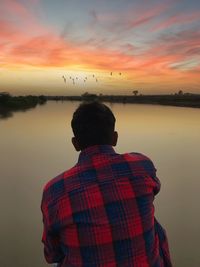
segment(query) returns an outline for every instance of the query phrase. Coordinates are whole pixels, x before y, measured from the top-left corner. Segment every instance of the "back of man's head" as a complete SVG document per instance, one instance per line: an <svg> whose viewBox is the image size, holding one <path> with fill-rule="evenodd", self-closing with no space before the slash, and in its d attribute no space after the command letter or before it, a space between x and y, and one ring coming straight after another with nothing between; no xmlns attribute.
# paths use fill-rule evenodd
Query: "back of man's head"
<svg viewBox="0 0 200 267"><path fill-rule="evenodd" d="M76 110L73 115L71 123L72 129L76 140L81 150L94 145L113 145L113 137L115 125L115 118L111 110L105 105L99 102L90 102L82 103Z"/></svg>

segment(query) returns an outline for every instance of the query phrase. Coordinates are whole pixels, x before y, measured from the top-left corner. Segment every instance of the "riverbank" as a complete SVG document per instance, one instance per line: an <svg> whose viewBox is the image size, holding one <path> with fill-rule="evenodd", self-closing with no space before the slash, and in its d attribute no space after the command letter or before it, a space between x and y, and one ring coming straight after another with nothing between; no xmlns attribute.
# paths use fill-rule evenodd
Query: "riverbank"
<svg viewBox="0 0 200 267"><path fill-rule="evenodd" d="M85 93L79 96L43 96L45 95L37 96L30 95L26 96L12 96L7 93L0 93L0 118L5 118L13 116L13 112L20 111L24 111L46 103L46 101L98 101L112 103L120 103L127 104L125 103L140 104L165 105L170 106L185 107L200 108L200 94L187 94L189 93L184 94L164 95L108 95L98 94L100 95Z"/></svg>
<svg viewBox="0 0 200 267"><path fill-rule="evenodd" d="M176 106L185 107L200 108L200 94L185 94L163 95L136 95L138 96L132 95L104 95L100 94L100 95L86 93L80 96L46 96L47 100L64 101L90 101L94 100L98 101L114 103L121 103L146 104L161 105Z"/></svg>
<svg viewBox="0 0 200 267"><path fill-rule="evenodd" d="M4 118L11 117L13 114L13 112L20 111L25 111L32 108L36 107L37 105L41 105L45 103L47 100L48 99L44 96L34 96L30 95L26 96L11 96L10 94L6 93L0 93L0 118Z"/></svg>

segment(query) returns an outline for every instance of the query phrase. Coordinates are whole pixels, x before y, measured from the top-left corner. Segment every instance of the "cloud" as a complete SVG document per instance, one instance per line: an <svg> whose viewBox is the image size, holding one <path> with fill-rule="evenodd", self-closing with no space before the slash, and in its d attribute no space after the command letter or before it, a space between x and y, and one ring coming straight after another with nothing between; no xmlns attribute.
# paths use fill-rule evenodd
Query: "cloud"
<svg viewBox="0 0 200 267"><path fill-rule="evenodd" d="M149 6L146 4L135 6L134 5L127 10L126 8L125 10L118 12L110 12L98 13L98 17L96 12L91 13L91 15L95 21L97 23L111 32L122 33L125 31L129 31L142 26L149 26L149 23L151 23L158 17L171 8L172 4L172 3L168 1L168 3L164 3L153 6Z"/></svg>
<svg viewBox="0 0 200 267"><path fill-rule="evenodd" d="M97 23L98 23L98 17L97 12L93 9L89 11L89 14L91 18L91 25L93 25Z"/></svg>
<svg viewBox="0 0 200 267"><path fill-rule="evenodd" d="M66 24L62 33L60 34L45 26L40 24L36 17L31 13L29 9L14 1L9 0L4 7L9 8L10 12L21 18L23 22L29 21L28 28L31 24L35 30L31 32L20 25L4 18L0 20L0 49L0 58L3 63L8 65L23 66L48 67L67 67L72 68L75 66L91 69L125 71L133 76L143 77L158 79L168 77L177 77L182 75L183 71L190 73L193 69L195 73L199 72L198 63L194 64L190 64L190 69L185 67L185 62L189 62L199 55L200 49L199 43L200 37L200 32L193 30L182 30L172 34L164 31L153 39L149 39L148 30L141 31L145 45L145 49L142 49L135 41L131 42L127 39L131 30L141 27L151 25L155 17L158 17L170 7L164 4L148 9L141 7L130 9L127 13L123 11L120 15L116 13L98 13L94 10L90 11L91 20L95 27L90 31L90 35L87 35L82 38L76 38L70 30L70 24ZM166 21L161 27L165 27L174 23L180 23L184 16L182 14L180 17ZM193 20L197 15L188 16L188 20ZM94 32L97 28L102 30ZM27 16L32 18L27 20Z"/></svg>
<svg viewBox="0 0 200 267"><path fill-rule="evenodd" d="M11 24L15 26L15 28L18 28L21 32L25 32L26 35L36 34L40 34L43 32L48 30L48 27L43 25L39 23L38 19L33 12L33 6L32 6L34 3L34 8L39 2L39 0L30 0L23 3L19 1L15 0L1 0L1 4L0 13L1 20L6 21Z"/></svg>
<svg viewBox="0 0 200 267"><path fill-rule="evenodd" d="M5 39L11 37L9 36L13 36L14 35L16 31L12 24L6 21L2 20L0 20L0 29L1 29L0 33L0 37L3 41L4 37Z"/></svg>
<svg viewBox="0 0 200 267"><path fill-rule="evenodd" d="M1 0L1 15L6 15L10 14L10 15L15 17L27 19L31 17L30 16L32 17L31 13L28 10L23 4L18 1L14 0Z"/></svg>
<svg viewBox="0 0 200 267"><path fill-rule="evenodd" d="M176 14L165 19L164 21L160 22L152 28L152 31L158 31L165 30L171 27L173 27L177 25L187 25L191 23L198 22L200 22L200 12L198 12L194 11L196 12L192 12L189 14Z"/></svg>
<svg viewBox="0 0 200 267"><path fill-rule="evenodd" d="M181 65L187 58L192 57L199 51L198 44L199 36L197 33L185 32L175 36L163 36L156 42L146 50L139 54L137 53L137 49L134 45L127 43L123 44L117 49L105 46L106 41L103 39L101 48L95 39L84 41L80 44L57 36L53 33L48 33L30 38L20 32L18 32L9 24L4 22L4 31L0 32L0 37L3 35L9 42L5 43L1 48L1 55L8 64L38 66L61 67L68 66L73 68L74 65L81 65L86 68L90 68L110 70L111 69L132 72L140 74L157 75L168 75L181 70L181 68L175 68L173 64L177 64ZM178 48L184 44L184 47L180 49Z"/></svg>
<svg viewBox="0 0 200 267"><path fill-rule="evenodd" d="M156 42L157 49L157 53L161 53L171 55L175 55L173 54L179 55L184 58L184 57L195 56L199 56L199 50L200 46L199 42L200 38L200 31L190 30L184 30L173 34L168 34L168 33L161 35L161 36ZM158 48L159 45L159 50Z"/></svg>

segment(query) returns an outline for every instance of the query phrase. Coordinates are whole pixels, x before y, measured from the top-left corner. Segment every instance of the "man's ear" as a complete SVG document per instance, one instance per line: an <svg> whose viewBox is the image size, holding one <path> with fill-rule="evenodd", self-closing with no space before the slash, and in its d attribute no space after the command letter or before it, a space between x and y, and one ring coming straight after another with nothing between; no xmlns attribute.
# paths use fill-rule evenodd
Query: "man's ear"
<svg viewBox="0 0 200 267"><path fill-rule="evenodd" d="M113 135L112 146L116 146L118 139L118 132L116 131L114 131Z"/></svg>
<svg viewBox="0 0 200 267"><path fill-rule="evenodd" d="M76 151L80 151L81 149L79 145L78 140L77 141L76 137L72 137L72 139L71 140L74 147Z"/></svg>

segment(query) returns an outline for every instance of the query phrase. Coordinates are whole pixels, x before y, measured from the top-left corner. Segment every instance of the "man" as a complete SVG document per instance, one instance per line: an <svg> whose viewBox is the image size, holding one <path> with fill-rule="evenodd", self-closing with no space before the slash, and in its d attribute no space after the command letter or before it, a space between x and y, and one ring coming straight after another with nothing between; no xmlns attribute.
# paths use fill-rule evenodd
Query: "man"
<svg viewBox="0 0 200 267"><path fill-rule="evenodd" d="M57 263L61 267L151 267L172 267L170 259L167 239L165 231L154 217L154 208L153 204L154 196L160 191L160 183L156 175L156 170L151 160L142 154L136 153L117 154L113 148L117 143L118 135L115 129L115 118L112 112L105 104L95 102L81 104L74 113L71 124L74 135L72 142L77 151L81 151L76 165L53 179L45 186L41 206L43 215L44 231L42 240L44 244L44 253L48 263Z"/></svg>

